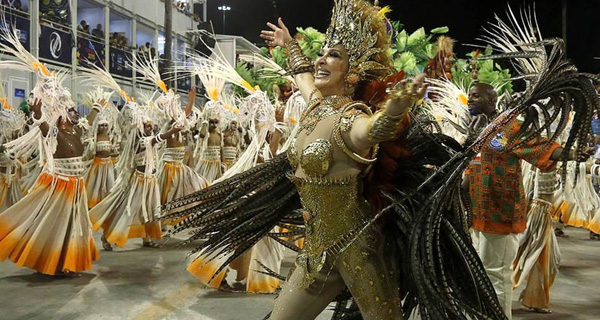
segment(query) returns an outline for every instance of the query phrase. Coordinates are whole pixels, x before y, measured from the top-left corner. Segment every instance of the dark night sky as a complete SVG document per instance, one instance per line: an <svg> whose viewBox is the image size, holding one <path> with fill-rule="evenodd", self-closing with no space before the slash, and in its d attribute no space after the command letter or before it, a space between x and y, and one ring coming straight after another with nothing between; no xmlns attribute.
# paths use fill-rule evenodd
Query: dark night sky
<svg viewBox="0 0 600 320"><path fill-rule="evenodd" d="M495 13L503 16L509 2L515 11L524 4L531 5L534 1L524 0L493 1L489 0L456 0L444 1L434 0L426 1L420 0L414 1L382 0L381 5L390 5L394 11L389 15L392 20L400 20L408 31L412 32L422 26L428 31L435 27L447 25L450 29L450 36L457 40L459 44L455 49L461 56L472 49L462 44L482 44L476 38L482 34L481 27L493 19ZM222 14L216 7L225 4L231 6L232 10L227 13L225 33L243 36L253 42L262 43L258 35L267 21L275 21L277 16L281 16L291 30L300 27L312 26L324 32L328 24L333 1L323 0L208 0L208 17L213 21L216 33L223 33ZM568 0L568 57L573 59L580 69L589 72L600 73L600 60L594 60L593 57L600 57L600 28L598 24L600 17L600 0ZM538 0L535 4L540 28L544 37L561 37L561 0Z"/></svg>

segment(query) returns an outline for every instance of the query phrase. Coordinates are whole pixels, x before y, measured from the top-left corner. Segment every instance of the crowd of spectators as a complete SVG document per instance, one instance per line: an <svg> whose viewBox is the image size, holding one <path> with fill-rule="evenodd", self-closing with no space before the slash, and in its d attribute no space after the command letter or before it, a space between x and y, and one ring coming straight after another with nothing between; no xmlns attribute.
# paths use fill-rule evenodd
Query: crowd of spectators
<svg viewBox="0 0 600 320"><path fill-rule="evenodd" d="M152 59L156 58L157 52L155 47L152 47L150 42L146 42L144 46L140 46L138 49L138 53L141 55L145 55Z"/></svg>
<svg viewBox="0 0 600 320"><path fill-rule="evenodd" d="M77 27L78 33L84 35L90 35L100 41L104 40L105 35L102 24L97 24L96 28L94 29L90 32L90 27L88 23L84 20L81 20Z"/></svg>
<svg viewBox="0 0 600 320"><path fill-rule="evenodd" d="M126 36L125 37L125 33L114 32L109 35L109 45L112 47L117 48L122 50L126 50L130 49L129 42Z"/></svg>

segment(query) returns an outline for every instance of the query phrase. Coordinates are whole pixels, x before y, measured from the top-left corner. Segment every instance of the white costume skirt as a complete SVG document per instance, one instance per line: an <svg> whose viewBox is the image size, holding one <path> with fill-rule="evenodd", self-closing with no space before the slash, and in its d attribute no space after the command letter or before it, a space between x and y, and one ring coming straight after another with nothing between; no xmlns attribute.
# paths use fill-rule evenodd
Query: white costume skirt
<svg viewBox="0 0 600 320"><path fill-rule="evenodd" d="M85 179L88 201L88 207L93 208L107 196L115 184L115 172L114 163L112 158L103 158L95 157L88 170L85 175Z"/></svg>
<svg viewBox="0 0 600 320"><path fill-rule="evenodd" d="M110 194L99 203L90 211L90 217L94 231L103 228L103 233L108 242L123 248L128 239L135 238L162 240L161 226L159 221L154 221L158 218L160 203L160 193L156 177L154 175L146 177L143 172L135 171L131 176L127 183L121 184L113 189Z"/></svg>
<svg viewBox="0 0 600 320"><path fill-rule="evenodd" d="M209 185L206 180L197 173L191 168L183 164L184 148L167 148L163 156L163 163L159 177L159 185L161 192L161 205L166 203L193 193L205 188ZM165 220L164 224L174 225L185 218L174 220Z"/></svg>
<svg viewBox="0 0 600 320"><path fill-rule="evenodd" d="M225 171L226 171L234 165L237 160L238 152L238 148L236 147L227 146L223 148L223 162L225 167Z"/></svg>
<svg viewBox="0 0 600 320"><path fill-rule="evenodd" d="M197 255L193 261L188 265L187 270L205 285L218 290L226 279L234 276L228 273L235 271L235 280L232 278L230 282L238 281L245 284L245 292L254 293L275 293L280 286L280 281L276 278L264 274L258 271L265 272L269 270L279 273L281 264L283 260L283 246L272 239L265 237L259 241L256 245L230 264L229 266L217 274L219 268L230 256L221 256L214 258L201 253ZM264 265L268 270L261 266Z"/></svg>
<svg viewBox="0 0 600 320"><path fill-rule="evenodd" d="M21 184L17 173L0 173L0 213L6 210L23 198L25 192Z"/></svg>
<svg viewBox="0 0 600 320"><path fill-rule="evenodd" d="M518 287L523 280L527 280L527 285L519 299L523 305L532 308L550 308L549 293L551 287L559 271L560 259L560 253L557 240L553 230L551 214L552 210L552 203L535 198L528 213L527 228L525 232L519 235L519 247L516 258L513 263L513 273L512 277L514 286Z"/></svg>
<svg viewBox="0 0 600 320"><path fill-rule="evenodd" d="M18 265L34 269L43 274L53 275L62 271L80 272L91 268L94 260L98 259L98 252L93 239L91 226L88 215L87 198L84 182L82 176L84 166L81 157L65 159L55 159L55 174L44 172L39 178L34 186L25 197L0 215L0 262L8 258Z"/></svg>
<svg viewBox="0 0 600 320"><path fill-rule="evenodd" d="M203 152L202 158L200 160L195 170L210 183L221 177L222 175L221 148L220 146L208 146Z"/></svg>
<svg viewBox="0 0 600 320"><path fill-rule="evenodd" d="M40 175L41 175L43 166L40 165L38 157L27 163L26 168L27 166L27 173L23 176L22 181L22 186L26 193L35 185Z"/></svg>

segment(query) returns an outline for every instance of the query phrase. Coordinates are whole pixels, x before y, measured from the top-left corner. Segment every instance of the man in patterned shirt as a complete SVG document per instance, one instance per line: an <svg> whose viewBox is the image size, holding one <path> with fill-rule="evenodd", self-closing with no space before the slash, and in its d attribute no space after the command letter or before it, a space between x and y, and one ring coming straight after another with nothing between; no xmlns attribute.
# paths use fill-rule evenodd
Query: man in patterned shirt
<svg viewBox="0 0 600 320"><path fill-rule="evenodd" d="M498 296L500 303L509 319L511 319L511 309L513 286L511 278L511 265L516 255L518 247L517 234L523 232L526 227L527 204L523 187L520 160L526 161L543 171L552 170L561 157L563 149L557 143L549 141L541 137L524 136L519 133L523 121L519 117L505 125L504 129L484 143L479 155L473 160L466 173L473 210L473 223L472 227L473 241ZM495 114L498 97L492 86L478 83L469 93L469 107L471 115L484 114L490 120Z"/></svg>

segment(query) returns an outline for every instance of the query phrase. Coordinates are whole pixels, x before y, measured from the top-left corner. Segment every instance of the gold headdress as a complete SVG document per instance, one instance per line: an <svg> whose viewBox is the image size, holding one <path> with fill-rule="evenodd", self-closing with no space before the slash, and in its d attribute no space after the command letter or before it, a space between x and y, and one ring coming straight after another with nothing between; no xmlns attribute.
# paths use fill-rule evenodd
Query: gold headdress
<svg viewBox="0 0 600 320"><path fill-rule="evenodd" d="M326 34L324 46L331 47L342 44L348 52L350 59L350 75L355 74L362 80L375 80L390 74L392 70L390 57L386 52L390 45L390 37L386 30L385 17L385 10L380 11L368 1L362 0L335 0L331 22Z"/></svg>

